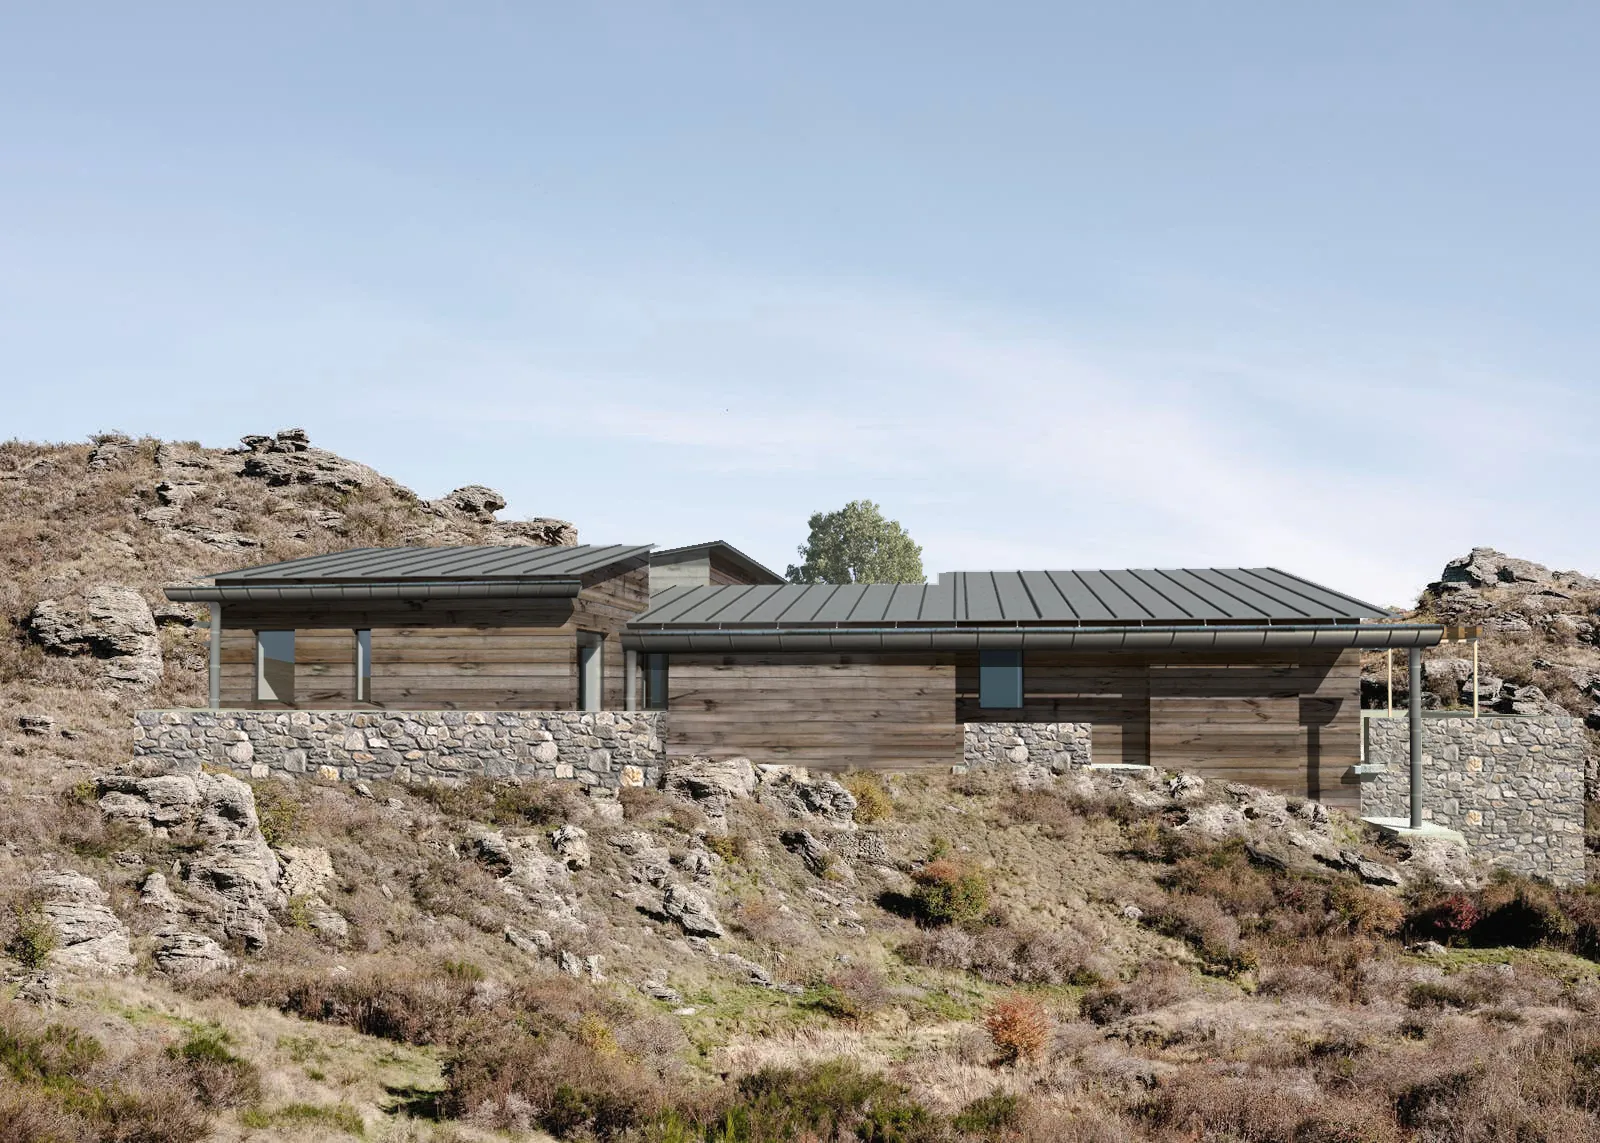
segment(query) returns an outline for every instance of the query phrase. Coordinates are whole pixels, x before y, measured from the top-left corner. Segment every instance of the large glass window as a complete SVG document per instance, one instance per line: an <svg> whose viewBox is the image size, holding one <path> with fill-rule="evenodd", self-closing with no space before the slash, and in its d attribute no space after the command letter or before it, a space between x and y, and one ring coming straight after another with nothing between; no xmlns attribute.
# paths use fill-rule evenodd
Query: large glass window
<svg viewBox="0 0 1600 1143"><path fill-rule="evenodd" d="M256 660L257 672L256 695L258 701L293 703L294 699L295 665L295 632L291 630L265 630L256 632Z"/></svg>
<svg viewBox="0 0 1600 1143"><path fill-rule="evenodd" d="M600 710L603 706L603 636L596 633L579 631L577 635L578 645L578 696L577 709L582 710Z"/></svg>
<svg viewBox="0 0 1600 1143"><path fill-rule="evenodd" d="M647 653L645 657L644 681L645 685L645 710L666 710L668 706L668 656L663 653Z"/></svg>
<svg viewBox="0 0 1600 1143"><path fill-rule="evenodd" d="M372 699L372 653L370 629L356 629L355 634L355 646L356 660L355 667L356 701L370 703Z"/></svg>
<svg viewBox="0 0 1600 1143"><path fill-rule="evenodd" d="M1021 650L980 650L980 707L987 709L1014 709L1023 706L1023 663Z"/></svg>

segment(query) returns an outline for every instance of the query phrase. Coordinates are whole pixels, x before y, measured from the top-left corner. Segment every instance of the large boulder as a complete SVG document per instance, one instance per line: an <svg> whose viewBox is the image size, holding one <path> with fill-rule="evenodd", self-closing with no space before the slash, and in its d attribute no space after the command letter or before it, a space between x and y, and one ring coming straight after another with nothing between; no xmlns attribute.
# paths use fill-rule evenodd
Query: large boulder
<svg viewBox="0 0 1600 1143"><path fill-rule="evenodd" d="M94 975L121 975L131 972L135 965L128 929L109 907L107 895L93 879L73 871L49 871L36 876L33 885L40 912L53 932L56 943L48 958L53 967Z"/></svg>
<svg viewBox="0 0 1600 1143"><path fill-rule="evenodd" d="M477 521L485 523L493 522L497 512L506 507L507 501L500 492L482 485L469 485L454 490L438 500L431 502L433 507L461 514Z"/></svg>
<svg viewBox="0 0 1600 1143"><path fill-rule="evenodd" d="M369 487L386 486L397 490L401 487L369 467L311 445L304 429L286 429L273 436L251 435L241 438L243 460L239 471L241 475L278 487L300 485L323 487L346 493Z"/></svg>
<svg viewBox="0 0 1600 1143"><path fill-rule="evenodd" d="M717 759L701 756L668 759L663 776L663 788L666 793L695 803L704 813L711 828L718 832L726 832L726 813L731 801L750 797L757 787L757 775L749 759L742 757Z"/></svg>
<svg viewBox="0 0 1600 1143"><path fill-rule="evenodd" d="M92 656L104 662L103 677L106 683L117 688L144 689L156 684L162 676L162 655L152 610L137 589L115 585L99 585L85 593L82 609L71 608L52 598L38 602L26 622L31 637L48 653L72 656Z"/></svg>
<svg viewBox="0 0 1600 1143"><path fill-rule="evenodd" d="M111 774L99 778L100 808L107 817L162 836L177 835L192 839L195 848L180 861L180 886L198 907L193 912L208 918L229 937L243 940L248 947L259 948L276 926L271 913L287 904L280 861L262 835L250 786L231 775L202 772L194 774L143 777Z"/></svg>
<svg viewBox="0 0 1600 1143"><path fill-rule="evenodd" d="M182 980L192 979L217 971L225 971L234 968L234 960L215 940L203 934L185 930L175 926L169 926L157 931L153 959L158 968L170 976Z"/></svg>
<svg viewBox="0 0 1600 1143"><path fill-rule="evenodd" d="M763 766L756 798L760 803L788 817L804 820L813 820L833 829L846 830L855 829L854 814L858 801L847 789L835 780L824 777L812 777L806 770L785 766Z"/></svg>

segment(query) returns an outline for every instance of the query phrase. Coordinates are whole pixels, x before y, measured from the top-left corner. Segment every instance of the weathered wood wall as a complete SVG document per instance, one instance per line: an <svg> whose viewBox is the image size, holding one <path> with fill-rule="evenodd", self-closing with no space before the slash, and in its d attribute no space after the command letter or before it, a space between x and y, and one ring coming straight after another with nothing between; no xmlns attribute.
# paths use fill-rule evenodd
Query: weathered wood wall
<svg viewBox="0 0 1600 1143"><path fill-rule="evenodd" d="M953 718L955 691L954 656L896 657L892 656L801 654L735 656L674 654L669 658L668 753L742 754L758 763L785 763L830 768L908 768L949 765L962 757L962 729Z"/></svg>
<svg viewBox="0 0 1600 1143"><path fill-rule="evenodd" d="M963 722L1089 722L1095 760L1197 771L1212 778L1249 782L1354 809L1359 791L1349 773L1359 753L1358 655L1354 652L1158 656L1029 652L1024 670L1024 707L1014 710L987 710L979 707L977 655L674 655L670 657L668 743L671 753L743 754L758 762L788 762L824 768L947 766L961 761Z"/></svg>
<svg viewBox="0 0 1600 1143"><path fill-rule="evenodd" d="M221 701L225 707L283 706L336 708L363 705L355 702L355 629L372 630L372 706L393 708L562 710L574 708L577 696L576 633L581 630L603 633L604 707L621 710L624 704L624 658L619 629L648 605L648 571L641 567L607 579L596 577L573 599L506 601L394 601L331 607L316 605L227 605L222 608ZM295 693L293 704L256 701L255 630L295 629Z"/></svg>

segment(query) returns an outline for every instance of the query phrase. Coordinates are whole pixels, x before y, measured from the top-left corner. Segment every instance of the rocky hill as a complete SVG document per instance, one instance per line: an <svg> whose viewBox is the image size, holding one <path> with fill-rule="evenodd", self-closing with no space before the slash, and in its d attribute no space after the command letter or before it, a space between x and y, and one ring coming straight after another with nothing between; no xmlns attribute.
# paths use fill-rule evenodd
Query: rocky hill
<svg viewBox="0 0 1600 1143"><path fill-rule="evenodd" d="M770 1141L1224 1141L1599 1140L1600 897L1495 877L1452 846L1395 847L1320 805L1183 775L1140 778L1045 773L826 777L732 760L675 762L662 788L590 799L559 783L477 781L449 787L146 774L129 764L128 715L136 706L197 701L205 658L195 615L162 605L157 585L228 565L379 542L574 542L570 524L495 521L501 497L473 486L431 503L289 431L226 451L105 436L86 446L0 445L8 638L0 678L0 1141L251 1139ZM1462 605L1513 622L1483 646L1511 701L1575 702L1557 680L1586 663L1583 583L1530 578L1559 608L1476 552L1422 606ZM1455 702L1442 667L1428 674L1435 702ZM1549 665L1514 660L1519 645Z"/></svg>

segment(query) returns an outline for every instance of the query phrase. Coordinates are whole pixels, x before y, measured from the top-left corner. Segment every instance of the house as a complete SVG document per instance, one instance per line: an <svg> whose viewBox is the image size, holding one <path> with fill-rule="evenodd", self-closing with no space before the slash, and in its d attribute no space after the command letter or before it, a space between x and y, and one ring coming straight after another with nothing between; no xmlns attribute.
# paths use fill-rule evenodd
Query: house
<svg viewBox="0 0 1600 1143"><path fill-rule="evenodd" d="M1383 609L1275 569L948 572L929 585L792 585L724 542L653 552L649 545L364 549L218 574L209 583L168 588L169 598L213 607L212 707L502 711L663 710L665 752L731 755L824 768L949 766L1032 752L1057 760L1187 769L1357 808L1360 727L1358 653L1363 647L1430 647L1441 639L1442 627L1371 622L1390 618Z"/></svg>

